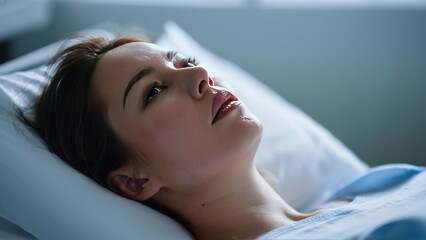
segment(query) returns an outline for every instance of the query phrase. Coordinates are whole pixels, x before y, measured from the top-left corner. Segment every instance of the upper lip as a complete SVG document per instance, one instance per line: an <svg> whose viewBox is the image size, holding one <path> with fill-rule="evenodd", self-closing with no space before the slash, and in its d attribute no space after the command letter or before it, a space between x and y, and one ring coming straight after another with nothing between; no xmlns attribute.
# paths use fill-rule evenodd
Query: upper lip
<svg viewBox="0 0 426 240"><path fill-rule="evenodd" d="M239 99L236 97L231 93L225 89L221 88L223 89L216 89L216 92L213 97L212 112L212 124L218 112L224 104L226 104L233 101L237 101Z"/></svg>

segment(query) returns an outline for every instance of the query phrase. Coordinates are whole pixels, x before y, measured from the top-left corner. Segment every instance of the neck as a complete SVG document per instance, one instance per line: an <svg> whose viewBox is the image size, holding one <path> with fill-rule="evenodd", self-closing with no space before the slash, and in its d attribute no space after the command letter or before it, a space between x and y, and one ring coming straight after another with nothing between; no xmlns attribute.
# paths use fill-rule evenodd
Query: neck
<svg viewBox="0 0 426 240"><path fill-rule="evenodd" d="M178 206L172 208L181 210L176 212L185 219L188 226L197 239L250 239L255 238L269 231L295 221L308 217L309 215L299 213L293 209L276 193L262 177L254 166L250 166L246 171L241 170L238 178L233 177L232 181L225 181L226 187L222 184L220 188L203 187L204 191L197 191L197 194L190 197L186 196L182 201L176 201Z"/></svg>

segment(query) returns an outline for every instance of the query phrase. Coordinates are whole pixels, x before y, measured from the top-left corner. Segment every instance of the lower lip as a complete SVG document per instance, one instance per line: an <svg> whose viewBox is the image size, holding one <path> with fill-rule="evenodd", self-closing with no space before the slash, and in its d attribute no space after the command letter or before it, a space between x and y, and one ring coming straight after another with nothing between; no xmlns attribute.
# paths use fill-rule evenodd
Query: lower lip
<svg viewBox="0 0 426 240"><path fill-rule="evenodd" d="M241 103L238 101L233 101L229 103L224 107L219 110L213 122L213 124L219 121L229 114L231 111L239 107Z"/></svg>

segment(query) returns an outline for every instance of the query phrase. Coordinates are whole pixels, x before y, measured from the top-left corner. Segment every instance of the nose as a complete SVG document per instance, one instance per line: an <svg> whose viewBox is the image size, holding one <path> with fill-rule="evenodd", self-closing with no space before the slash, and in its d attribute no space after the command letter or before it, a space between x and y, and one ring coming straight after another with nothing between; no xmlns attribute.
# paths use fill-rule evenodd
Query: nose
<svg viewBox="0 0 426 240"><path fill-rule="evenodd" d="M179 81L184 89L188 91L189 95L195 99L203 99L206 94L210 88L211 80L208 73L206 69L200 66L196 66L194 67L190 67L178 69Z"/></svg>

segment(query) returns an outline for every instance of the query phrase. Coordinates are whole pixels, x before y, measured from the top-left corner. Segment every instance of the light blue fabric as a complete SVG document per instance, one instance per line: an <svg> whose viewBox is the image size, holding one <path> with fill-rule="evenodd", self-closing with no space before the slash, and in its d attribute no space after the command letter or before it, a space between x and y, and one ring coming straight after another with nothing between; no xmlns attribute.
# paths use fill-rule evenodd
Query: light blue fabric
<svg viewBox="0 0 426 240"><path fill-rule="evenodd" d="M425 170L425 168L407 164L389 164L373 168L368 172L345 186L339 190L327 201L344 200L352 200L358 195L365 194L378 191L382 191L389 188L393 187L404 182L409 179L413 176Z"/></svg>
<svg viewBox="0 0 426 240"><path fill-rule="evenodd" d="M421 240L426 240L426 223L419 219L415 219L409 218L407 219L402 219L398 220L385 224L382 226L365 235L360 237L359 240L391 240L398 239Z"/></svg>
<svg viewBox="0 0 426 240"><path fill-rule="evenodd" d="M374 168L367 173L338 190L329 200L354 199L351 203L339 208L328 210L309 218L283 226L258 238L263 240L268 239L354 239L362 240L381 239L426 239L426 175L425 168L404 164L392 164Z"/></svg>

